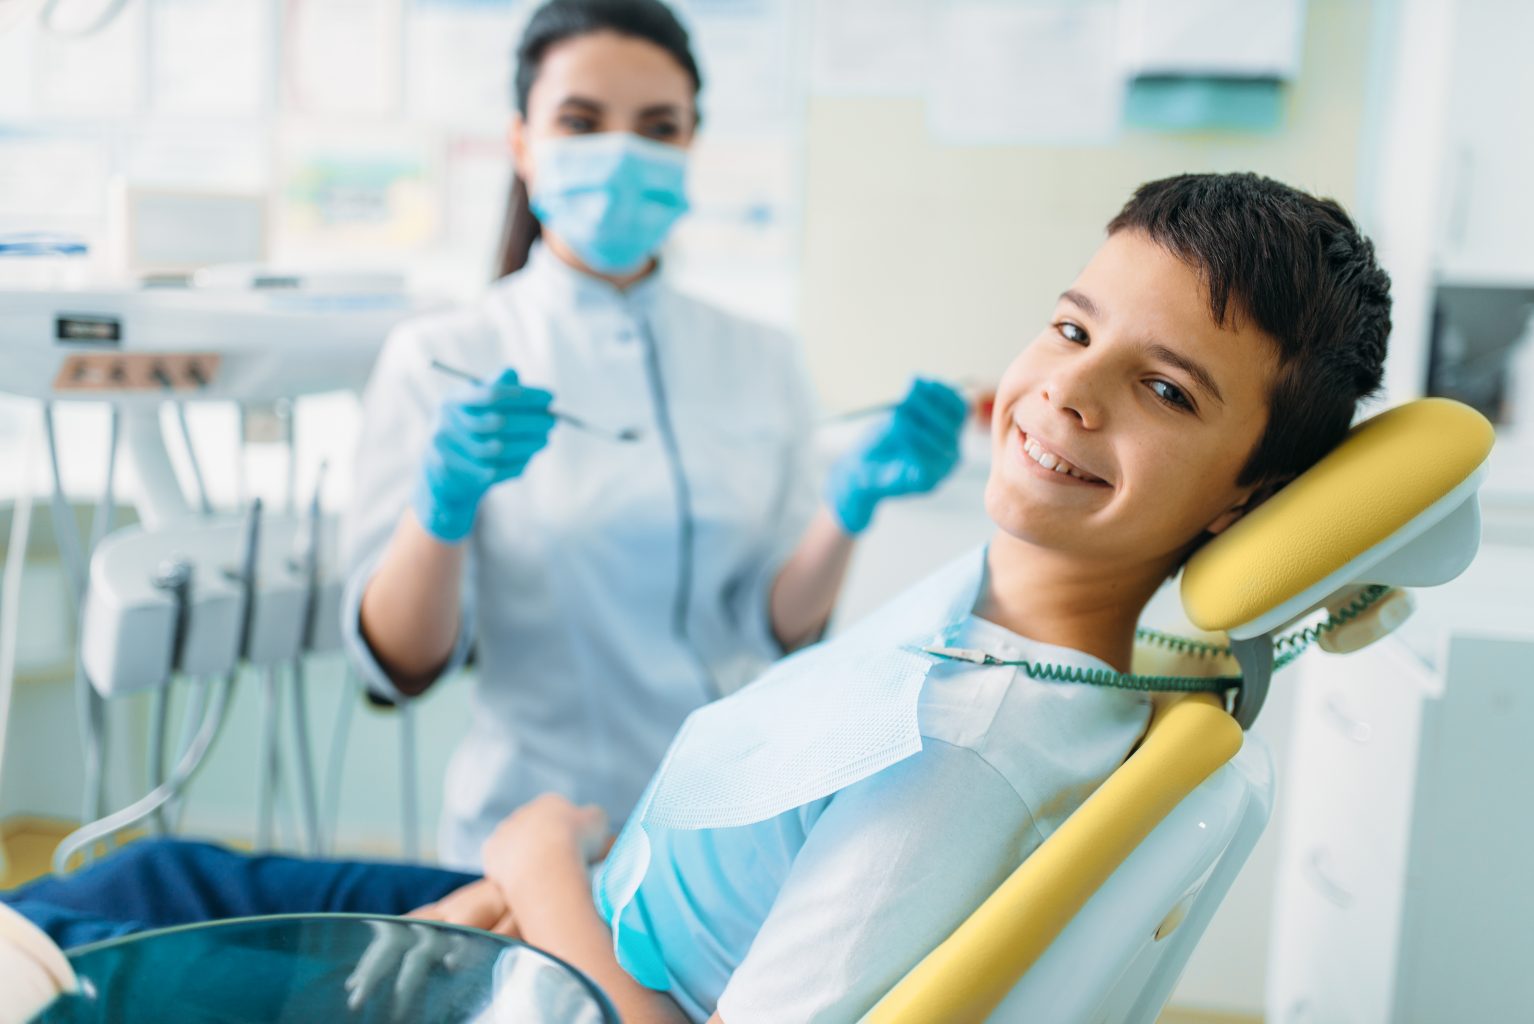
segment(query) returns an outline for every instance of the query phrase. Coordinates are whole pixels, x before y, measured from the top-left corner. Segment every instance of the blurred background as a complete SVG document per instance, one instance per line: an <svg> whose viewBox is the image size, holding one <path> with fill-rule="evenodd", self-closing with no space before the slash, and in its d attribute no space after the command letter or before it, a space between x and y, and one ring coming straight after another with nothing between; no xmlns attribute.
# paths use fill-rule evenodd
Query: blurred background
<svg viewBox="0 0 1534 1024"><path fill-rule="evenodd" d="M1139 182L1183 171L1254 170L1341 201L1375 240L1393 282L1395 313L1383 406L1426 394L1451 395L1480 409L1500 428L1484 498L1486 548L1462 581L1426 596L1412 627L1374 668L1359 658L1324 672L1395 679L1384 710L1304 698L1281 678L1260 727L1280 770L1276 817L1173 998L1180 1020L1489 1020L1463 990L1418 970L1518 945L1494 931L1472 942L1454 928L1497 903L1534 910L1509 854L1530 837L1505 829L1465 854L1490 888L1452 895L1421 882L1446 857L1432 833L1466 828L1433 817L1453 803L1502 820L1521 808L1446 784L1463 753L1445 722L1483 715L1527 721L1530 698L1475 695L1487 676L1534 685L1534 179L1534 4L1496 0L677 0L702 61L704 129L691 170L694 206L666 253L686 289L799 334L825 406L841 410L894 397L913 372L962 381L994 381L1103 237L1103 227ZM179 274L214 264L251 264L295 274L381 274L422 304L470 297L489 281L507 191L510 52L533 3L505 0L0 0L0 379L24 357L4 328L6 294ZM81 779L72 692L75 620L52 529L38 524L28 547L9 734L0 771L0 813L14 853L78 814ZM463 729L465 686L438 687L415 714L416 795L396 769L395 713L360 708L336 654L313 659L312 733L334 757L328 790L337 849L385 854L429 846L446 754ZM228 508L254 495L291 505L328 461L323 504L338 509L349 496L345 468L358 439L354 392L280 402L186 402L210 504ZM933 501L889 515L861 548L841 621L987 533L978 498L987 456L981 443L956 480ZM258 710L249 687L185 807L185 832L249 840ZM107 465L106 410L83 401L59 407L64 490L86 508ZM1314 736L1339 722L1370 727L1364 819L1294 798L1350 770ZM0 503L47 486L29 437L29 400L0 395ZM147 709L137 698L113 702L109 784L118 803L143 789ZM1475 764L1483 781L1528 779L1528 757ZM1508 977L1523 1008L1534 1006L1534 983ZM1358 953L1340 975L1329 943Z"/></svg>

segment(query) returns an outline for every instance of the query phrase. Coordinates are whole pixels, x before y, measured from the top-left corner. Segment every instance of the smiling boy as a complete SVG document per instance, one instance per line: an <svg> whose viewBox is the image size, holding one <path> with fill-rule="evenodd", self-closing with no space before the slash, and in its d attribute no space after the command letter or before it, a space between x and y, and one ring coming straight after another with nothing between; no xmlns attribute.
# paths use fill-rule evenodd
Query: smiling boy
<svg viewBox="0 0 1534 1024"><path fill-rule="evenodd" d="M1018 353L998 385L985 505L998 530L986 548L958 560L833 640L789 657L743 691L691 714L610 853L602 814L549 795L509 815L484 847L484 880L399 867L284 863L282 906L397 912L404 893L452 892L416 914L516 934L582 968L610 995L625 1021L852 1022L947 935L1119 765L1141 736L1150 714L1142 692L1033 680L1015 667L942 661L926 651L935 645L977 648L1003 659L1128 671L1136 625L1149 598L1198 546L1318 460L1344 436L1360 401L1379 386L1389 326L1389 283L1368 242L1339 207L1263 177L1240 174L1180 176L1144 185L1110 224L1108 239L1061 296L1046 327ZM325 900L324 886L344 869L350 889L376 895L340 906ZM139 857L174 879L175 845Z"/></svg>
<svg viewBox="0 0 1534 1024"><path fill-rule="evenodd" d="M1048 324L1015 358L998 385L985 507L998 528L988 547L954 563L840 637L785 661L743 692L692 715L595 880L595 912L586 891L587 863L600 853L605 830L598 816L555 799L536 802L508 819L484 851L488 876L526 939L582 966L611 994L626 1020L853 1021L968 915L1129 754L1149 719L1144 693L1031 680L1017 668L942 662L923 653L932 644L978 648L999 657L1128 671L1136 625L1147 601L1192 551L1327 453L1346 434L1359 402L1379 387L1389 325L1389 283L1368 242L1338 205L1252 174L1181 176L1144 185L1110 224L1108 238L1058 301Z"/></svg>

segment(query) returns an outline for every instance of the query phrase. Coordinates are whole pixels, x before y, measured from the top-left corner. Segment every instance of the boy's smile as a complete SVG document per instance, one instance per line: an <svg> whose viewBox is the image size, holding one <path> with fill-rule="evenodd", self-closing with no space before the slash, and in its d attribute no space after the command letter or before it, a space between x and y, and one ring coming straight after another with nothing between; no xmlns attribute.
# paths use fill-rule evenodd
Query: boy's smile
<svg viewBox="0 0 1534 1024"><path fill-rule="evenodd" d="M1095 487L1110 486L1103 478L1094 474L1067 452L1062 446L1048 442L1028 432L1022 424L1014 422L1009 447L1023 462L1024 467L1053 482L1070 483Z"/></svg>
<svg viewBox="0 0 1534 1024"><path fill-rule="evenodd" d="M1250 324L1240 309L1222 325L1215 323L1200 273L1140 231L1126 230L1112 234L1058 302L1049 326L1019 354L1000 382L993 420L993 468L986 494L987 511L1007 535L1041 547L1120 565L1165 561L1169 572L1190 545L1206 531L1219 532L1239 517L1255 488L1235 483L1264 430L1276 357L1272 341Z"/></svg>

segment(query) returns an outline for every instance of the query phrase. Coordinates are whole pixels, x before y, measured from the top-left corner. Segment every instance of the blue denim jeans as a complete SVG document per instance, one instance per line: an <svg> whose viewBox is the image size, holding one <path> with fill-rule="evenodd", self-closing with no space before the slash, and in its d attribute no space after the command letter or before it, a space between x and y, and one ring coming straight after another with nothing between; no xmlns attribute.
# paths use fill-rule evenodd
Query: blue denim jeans
<svg viewBox="0 0 1534 1024"><path fill-rule="evenodd" d="M46 877L0 895L0 899L41 927L60 946L66 949L142 930L234 917L297 913L360 913L397 915L437 900L478 877L426 866L381 862L319 860L271 855L251 856L210 844L171 839L150 839L134 842L84 870L64 878Z"/></svg>

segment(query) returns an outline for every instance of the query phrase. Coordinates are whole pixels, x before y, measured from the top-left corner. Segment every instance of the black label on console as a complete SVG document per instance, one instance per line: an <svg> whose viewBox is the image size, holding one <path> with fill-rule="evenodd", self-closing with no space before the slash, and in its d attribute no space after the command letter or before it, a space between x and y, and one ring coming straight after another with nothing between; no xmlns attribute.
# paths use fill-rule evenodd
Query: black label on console
<svg viewBox="0 0 1534 1024"><path fill-rule="evenodd" d="M122 340L121 321L116 317L81 315L59 315L56 319L56 339L61 342L86 343L100 344L104 343L117 344Z"/></svg>

